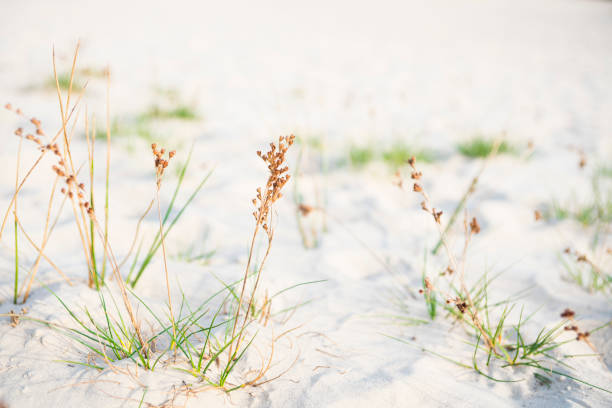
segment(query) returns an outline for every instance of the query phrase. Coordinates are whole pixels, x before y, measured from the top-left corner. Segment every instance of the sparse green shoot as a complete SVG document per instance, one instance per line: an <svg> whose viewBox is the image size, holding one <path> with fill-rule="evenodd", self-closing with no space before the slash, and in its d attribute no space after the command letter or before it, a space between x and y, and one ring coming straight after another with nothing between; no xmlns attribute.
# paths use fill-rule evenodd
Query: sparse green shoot
<svg viewBox="0 0 612 408"><path fill-rule="evenodd" d="M484 158L490 155L493 150L496 141L493 139L486 138L482 136L476 136L471 139L459 143L457 146L458 151L464 156L470 158ZM517 154L518 149L505 140L500 143L496 154Z"/></svg>

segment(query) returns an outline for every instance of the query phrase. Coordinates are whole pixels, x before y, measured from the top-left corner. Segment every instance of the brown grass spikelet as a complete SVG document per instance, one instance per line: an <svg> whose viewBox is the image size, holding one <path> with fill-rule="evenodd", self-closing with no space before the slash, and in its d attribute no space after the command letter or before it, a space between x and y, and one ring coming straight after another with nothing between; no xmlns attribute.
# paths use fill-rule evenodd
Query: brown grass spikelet
<svg viewBox="0 0 612 408"><path fill-rule="evenodd" d="M256 201L256 210L254 215L259 224L260 219L264 225L269 217L269 211L271 207L282 195L281 190L291 177L287 174L288 168L285 164L286 154L289 148L294 142L295 136L280 136L277 144L270 143L270 148L268 152L264 154L260 151L257 151L257 155L266 163L269 171L268 179L263 194L261 188L257 188Z"/></svg>
<svg viewBox="0 0 612 408"><path fill-rule="evenodd" d="M416 160L414 156L411 156L408 160L408 164L415 170L416 170L415 166Z"/></svg>
<svg viewBox="0 0 612 408"><path fill-rule="evenodd" d="M303 203L300 203L298 207L298 209L303 217L307 216L315 209L311 206Z"/></svg>
<svg viewBox="0 0 612 408"><path fill-rule="evenodd" d="M154 158L154 162L156 171L156 179L158 190L160 187L162 178L164 171L168 166L170 160L175 156L176 152L174 151L169 152L166 160L164 157L166 150L163 148L157 150L157 143L152 143L151 147Z"/></svg>
<svg viewBox="0 0 612 408"><path fill-rule="evenodd" d="M240 325L235 344L231 343L228 354L232 360L240 348L243 331L247 324L249 316L263 268L269 254L274 234L274 229L271 217L273 204L282 196L281 190L291 178L288 172L289 168L286 164L286 153L294 143L295 135L289 136L280 136L277 143L270 143L269 149L265 154L260 151L255 152L267 165L269 174L265 187L256 189L256 195L252 202L255 207L253 214L256 224L252 237L246 267L232 329L232 338L236 335L236 331ZM256 239L260 228L264 230L268 238L267 247L265 254L257 269L256 280L247 298L245 300L245 291L253 257ZM241 313L244 301L248 302L242 323L238 323Z"/></svg>
<svg viewBox="0 0 612 408"><path fill-rule="evenodd" d="M567 319L574 319L575 316L575 312L569 308L566 308L560 315L560 317Z"/></svg>
<svg viewBox="0 0 612 408"><path fill-rule="evenodd" d="M476 218L474 217L473 217L470 223L470 232L474 234L478 234L479 233L481 229Z"/></svg>
<svg viewBox="0 0 612 408"><path fill-rule="evenodd" d="M587 331L583 332L578 332L576 338L577 342L578 341L582 340L587 341L587 340L590 335L591 334Z"/></svg>
<svg viewBox="0 0 612 408"><path fill-rule="evenodd" d="M432 216L433 216L436 223L441 224L441 217L443 213L443 211L436 211L436 210L434 207L432 210Z"/></svg>
<svg viewBox="0 0 612 408"><path fill-rule="evenodd" d="M537 210L535 210L534 213L534 217L535 221L538 221L542 219L543 217L541 211Z"/></svg>

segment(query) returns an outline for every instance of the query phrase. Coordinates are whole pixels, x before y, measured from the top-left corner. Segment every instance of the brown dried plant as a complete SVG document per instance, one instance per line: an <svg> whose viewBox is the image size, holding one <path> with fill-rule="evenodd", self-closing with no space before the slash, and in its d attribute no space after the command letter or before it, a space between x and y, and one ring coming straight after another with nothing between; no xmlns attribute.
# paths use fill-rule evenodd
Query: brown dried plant
<svg viewBox="0 0 612 408"><path fill-rule="evenodd" d="M238 352L253 304L255 295L261 276L261 272L269 254L274 236L273 215L272 209L275 202L283 196L281 191L290 178L286 164L286 156L288 149L293 145L295 138L294 134L289 136L280 136L277 143L270 143L270 148L268 152L264 153L257 151L257 155L267 164L269 175L264 189L258 187L256 196L252 201L255 208L253 214L256 224L252 237L240 295L234 319L231 338L237 338L229 347L229 357L232 361ZM239 321L245 298L245 293L253 256L255 244L260 228L265 231L267 238L267 246L265 254L261 262L258 266L255 281L248 297L248 302L241 325ZM240 329L236 332L239 325Z"/></svg>
<svg viewBox="0 0 612 408"><path fill-rule="evenodd" d="M159 233L161 241L163 259L166 283L170 318L172 324L173 334L172 346L173 348L176 337L176 326L174 318L170 288L165 243L161 210L159 195L159 193L165 169L167 168L170 160L174 157L176 153L174 150L169 152L166 159L165 157L166 151L164 148L157 149L157 144L153 143L151 147L154 158L154 162L156 173L156 196L159 224Z"/></svg>
<svg viewBox="0 0 612 408"><path fill-rule="evenodd" d="M465 242L461 262L458 262L449 245L445 230L442 226L442 218L443 212L437 210L432 205L431 199L422 185L415 181L412 188L413 192L421 195L425 199L421 203L421 208L431 215L438 230L442 244L445 249L450 264L448 270L459 271L459 282L462 298L458 297L453 297L448 294L443 294L446 298L446 303L454 303L462 315L467 313L471 321L481 335L485 343L491 352L498 353L495 347L495 343L483 327L482 322L469 290L465 282L465 261L468 247L472 236L480 232L480 226L475 217L468 224L467 215L464 221ZM411 168L411 178L414 180L420 180L423 176L422 172L417 170L415 157L412 157L407 161ZM455 274L448 273L454 278ZM431 291L434 287L427 287Z"/></svg>
<svg viewBox="0 0 612 408"><path fill-rule="evenodd" d="M43 129L41 121L34 117L30 119L30 123L35 127L35 135L30 133L24 134L24 128L18 128L15 134L35 144L41 153L38 158L22 178L16 189L0 227L0 239L10 210L14 208L19 192L29 177L41 162L44 156L50 152L54 155L56 163L51 167L57 178L52 195L59 180L65 184L60 190L72 205L75 222L83 248L85 258L89 271L88 286L99 288L100 284L95 268L95 262L92 258L92 242L95 231L104 243L104 251L110 265L137 338L146 355L146 344L143 338L123 280L110 245L105 238L106 234L101 228L96 216L95 210L86 197L86 185L78 179L80 169L75 166L70 144L79 116L78 106L83 95L85 86L75 103L71 107L72 85L79 48L77 44L72 64L70 84L65 100L60 89L55 60L55 49L53 53L53 66L61 117L61 127L56 135L44 142L46 135ZM39 256L44 258L52 264L43 252L48 236L45 232L41 246L36 246L20 225L22 230L32 245L37 249ZM36 269L31 271L24 299L27 300ZM48 233L49 216L48 214L45 230ZM17 108L16 114L23 116L23 112ZM7 103L6 109L12 110L12 106ZM72 119L72 129L67 130Z"/></svg>

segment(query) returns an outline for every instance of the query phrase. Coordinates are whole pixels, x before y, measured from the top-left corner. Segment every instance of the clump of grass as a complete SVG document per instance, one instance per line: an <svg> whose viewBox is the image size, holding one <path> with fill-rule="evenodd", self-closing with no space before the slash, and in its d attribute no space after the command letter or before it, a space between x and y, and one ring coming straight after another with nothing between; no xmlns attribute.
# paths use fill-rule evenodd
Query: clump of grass
<svg viewBox="0 0 612 408"><path fill-rule="evenodd" d="M172 119L189 121L199 119L199 116L194 108L191 104L187 103L181 99L179 94L176 90L172 89L156 88L156 103L152 104L148 109L139 116L139 120L143 121L158 120L168 120Z"/></svg>
<svg viewBox="0 0 612 408"><path fill-rule="evenodd" d="M605 168L599 168L593 174L591 180L591 189L592 199L586 202L579 203L574 200L563 204L557 200L553 200L542 212L543 217L547 220L560 220L571 219L578 222L585 227L592 226L600 226L612 223L612 189L608 182L605 178L607 177Z"/></svg>
<svg viewBox="0 0 612 408"><path fill-rule="evenodd" d="M386 150L382 151L382 160L394 169L398 168L405 165L411 157L415 157L419 162L430 163L434 161L434 153L428 150L415 148L401 142L397 142Z"/></svg>
<svg viewBox="0 0 612 408"><path fill-rule="evenodd" d="M387 148L381 149L380 146L360 146L354 145L349 147L349 161L352 166L356 168L362 168L375 161L381 161L387 164L393 171L406 164L409 158L414 156L419 160L426 163L430 163L436 160L433 152L429 150L411 146L401 141L397 141Z"/></svg>
<svg viewBox="0 0 612 408"><path fill-rule="evenodd" d="M582 341L592 348L589 338L590 334L608 325L608 323L590 331L581 330L577 324L571 324L576 313L568 309L561 314L563 321L551 327L541 328L535 339L529 341L524 329L531 316L525 317L522 307L516 324L509 323L511 314L515 308L515 296L493 303L489 301L488 289L490 282L486 273L472 287L468 287L465 276L466 268L465 261L469 246L474 236L480 233L481 228L476 218L468 219L467 214L464 220L464 243L461 257L457 258L449 245L442 223L442 212L433 207L432 202L421 182L422 174L416 167L416 160L412 158L408 161L412 169L411 176L413 181L412 190L423 198L421 208L431 216L438 230L446 255L448 266L437 277L427 276L424 271L422 279L422 288L418 291L423 295L428 316L433 321L437 315L437 309L440 305L447 314L463 324L469 337L468 343L473 349L471 362L463 362L455 358L446 356L425 348L421 350L443 358L465 368L470 369L493 381L506 382L520 381L515 379L502 379L494 377L490 374L492 367L502 368L523 366L531 368L542 378L555 374L609 393L612 391L603 388L569 374L564 370L569 366L563 360L576 356L559 356L555 353L558 348L571 341ZM574 339L558 340L565 332L576 332ZM404 339L392 338L407 343ZM490 369L484 372L484 366Z"/></svg>
<svg viewBox="0 0 612 408"><path fill-rule="evenodd" d="M15 325L22 319L33 320L57 330L82 345L88 352L87 361L65 361L101 370L106 368L131 375L128 370L120 369L114 362L128 360L148 370L153 370L166 355L165 364L187 364L187 368L175 367L194 375L200 383L220 388L228 392L244 387L260 385L279 377L264 379L271 366L273 350L259 369L247 372L246 379L234 381L231 374L257 336L247 329L258 321L265 326L272 315L271 302L281 291L270 297L266 294L261 304L256 299L262 271L271 249L275 228L273 204L282 197L282 189L290 178L286 164L286 155L294 140L294 136L280 137L277 143L271 143L268 153L257 152L270 170L265 187L257 189L257 196L253 199L255 224L244 275L241 279L229 284L223 283L222 288L207 298L195 309L190 306L183 293L177 309L176 297L171 296L165 237L211 174L206 176L175 216L169 218L191 157L191 152L179 175L179 180L168 209L162 213L159 197L166 168L175 154L152 145L156 175L155 184L155 196L144 215L157 203L158 231L150 250L145 254L145 265L161 246L167 297L167 311L160 313L142 299L127 286L108 240L107 226L103 229L99 221L91 187L87 193L85 183L80 182L80 168L75 168L70 142L75 128L76 119L69 131L69 123L80 99L71 105L71 87L64 103L61 88L57 84L62 126L55 136L47 139L39 120L32 118L31 123L36 127L36 136L26 133L20 128L16 133L37 146L42 154L21 180L17 171L16 190L0 227L1 235L12 207L16 224L38 252L37 266L41 258L54 265L43 251L55 223L50 223L51 202L60 182L63 201L73 205L74 218L89 274L89 287L97 289L99 307L94 310L85 308L81 312L43 284L62 305L73 321L74 328L11 312L7 315ZM36 245L24 230L17 215L17 196L31 173L47 152L53 154L56 163L52 168L56 176L51 195L42 245ZM115 278L106 285L97 264L94 242L96 235L102 244L105 266L107 261ZM92 186L94 175L93 166L95 131L90 135L86 125L88 152L87 171ZM263 230L268 245L262 261L252 261L256 243ZM143 329L142 320L135 312L134 299L143 307L153 321L148 330ZM109 155L107 151L105 214L108 217ZM135 285L143 270L142 263L131 283ZM78 45L73 62L73 74L78 52ZM272 339L273 343L291 330ZM121 303L115 300L117 292L121 298ZM137 224L136 238L142 217Z"/></svg>
<svg viewBox="0 0 612 408"><path fill-rule="evenodd" d="M73 76L71 72L67 72L63 73L57 74L57 78L53 77L49 79L46 85L49 88L55 90L57 86L63 91L67 91L71 89L75 91L79 91L82 90L82 86L77 83L73 82Z"/></svg>
<svg viewBox="0 0 612 408"><path fill-rule="evenodd" d="M86 185L79 180L79 170L75 167L70 144L76 125L77 115L74 120L70 132L67 128L80 97L70 111L70 101L73 87L69 88L64 102L55 63L55 54L53 64L62 123L62 127L53 138L48 138L43 129L41 121L35 118L29 119L36 132L24 135L25 140L32 142L41 152L39 157L17 186L0 228L1 236L9 211L15 206L18 194L31 173L38 165L46 154L50 152L54 155L56 163L52 168L56 179L49 204L45 229L45 236L39 250L41 255L50 233L49 224L49 215L57 184L61 181L64 186L59 190L65 195L72 206L75 223L82 244L84 256L89 269L88 280L89 286L99 289L103 283L103 278L98 272L99 266L95 256L95 238L98 231L102 236L107 236L107 230L102 234L95 215L93 205L93 191L90 185L89 200L86 196ZM93 181L93 148L95 141L95 133L90 141L88 124L86 123L87 144L89 153L88 158L90 173L90 181ZM40 256L30 272L29 282L27 283L23 300L25 302L28 298L33 280L39 265ZM70 82L73 82L78 50L77 45L72 65ZM21 134L25 131L20 127L16 133ZM107 174L109 164L107 160Z"/></svg>
<svg viewBox="0 0 612 408"><path fill-rule="evenodd" d="M457 146L458 151L464 156L471 158L483 158L489 156L493 150L495 145L497 143L495 140L486 138L482 136L476 136L471 139L460 143ZM506 141L502 140L499 144L497 150L497 154L516 154L518 149Z"/></svg>
<svg viewBox="0 0 612 408"><path fill-rule="evenodd" d="M592 259L585 254L568 247L564 251L560 259L564 268L566 273L565 278L575 283L579 286L592 293L601 292L609 295L612 294L612 275L604 270L604 268L595 263Z"/></svg>
<svg viewBox="0 0 612 408"><path fill-rule="evenodd" d="M351 146L349 152L349 158L350 162L353 167L360 168L364 167L374 160L376 156L374 149L370 147L363 147Z"/></svg>
<svg viewBox="0 0 612 408"><path fill-rule="evenodd" d="M186 104L180 104L168 108L164 108L157 105L153 105L146 110L139 118L147 120L155 119L166 120L170 119L187 120L195 120L199 118L195 110L190 106Z"/></svg>
<svg viewBox="0 0 612 408"><path fill-rule="evenodd" d="M128 118L115 119L110 126L111 132L116 138L128 138L135 137L149 143L153 143L156 140L163 139L163 135L155 130L149 120L140 117L134 118ZM127 148L132 149L134 148L131 143L129 143ZM97 133L101 133L99 129ZM131 142L131 138L127 141Z"/></svg>

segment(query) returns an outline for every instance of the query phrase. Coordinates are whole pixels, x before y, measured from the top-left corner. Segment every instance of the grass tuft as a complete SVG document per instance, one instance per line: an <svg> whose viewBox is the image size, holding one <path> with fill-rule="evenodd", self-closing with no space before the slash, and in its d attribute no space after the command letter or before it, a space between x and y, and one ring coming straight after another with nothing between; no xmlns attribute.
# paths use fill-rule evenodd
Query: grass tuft
<svg viewBox="0 0 612 408"><path fill-rule="evenodd" d="M468 158L484 158L490 155L494 148L496 141L492 139L485 138L481 136L477 136L469 140L459 143L457 146L459 153ZM517 148L505 141L501 141L497 150L497 154L517 154Z"/></svg>

